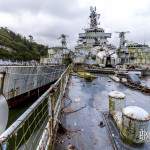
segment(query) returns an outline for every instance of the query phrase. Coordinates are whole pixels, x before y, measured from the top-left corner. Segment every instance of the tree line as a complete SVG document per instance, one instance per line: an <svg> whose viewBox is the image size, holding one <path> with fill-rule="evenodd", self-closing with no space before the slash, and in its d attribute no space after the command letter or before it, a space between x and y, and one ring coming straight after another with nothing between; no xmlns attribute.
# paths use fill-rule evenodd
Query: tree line
<svg viewBox="0 0 150 150"><path fill-rule="evenodd" d="M0 50L0 59L4 59L19 60L27 61L30 60L40 60L40 56L44 56L47 55L48 46L43 45L33 41L33 37L30 35L28 40L26 37L12 31L7 28L0 27L0 44L1 45ZM9 47L9 51L8 49Z"/></svg>

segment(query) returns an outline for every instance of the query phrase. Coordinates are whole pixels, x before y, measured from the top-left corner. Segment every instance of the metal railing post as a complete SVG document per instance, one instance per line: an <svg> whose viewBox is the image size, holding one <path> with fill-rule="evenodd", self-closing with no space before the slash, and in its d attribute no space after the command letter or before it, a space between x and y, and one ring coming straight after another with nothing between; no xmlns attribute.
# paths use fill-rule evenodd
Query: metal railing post
<svg viewBox="0 0 150 150"><path fill-rule="evenodd" d="M49 135L51 138L52 134L52 133L50 129L51 129L51 122L52 110L51 97L49 95L48 99L48 103L49 115L48 119L49 123Z"/></svg>
<svg viewBox="0 0 150 150"><path fill-rule="evenodd" d="M51 139L53 139L54 123L54 116L55 118L54 114L55 102L55 98L54 91L51 93L50 94L51 107L51 111L50 124L50 130L49 128L50 132ZM49 146L51 147L49 148L51 148L53 144L53 140L51 140L51 142Z"/></svg>

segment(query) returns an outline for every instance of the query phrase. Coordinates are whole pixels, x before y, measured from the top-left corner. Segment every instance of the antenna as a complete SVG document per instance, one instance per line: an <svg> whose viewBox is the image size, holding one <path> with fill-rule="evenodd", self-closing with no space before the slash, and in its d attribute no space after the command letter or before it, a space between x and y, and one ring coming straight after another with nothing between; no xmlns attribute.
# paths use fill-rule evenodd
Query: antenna
<svg viewBox="0 0 150 150"><path fill-rule="evenodd" d="M125 35L126 33L130 33L130 31L119 31L121 32L117 31L114 33L119 33L120 42L119 47L123 49L124 48L127 41L126 39L125 41Z"/></svg>
<svg viewBox="0 0 150 150"><path fill-rule="evenodd" d="M66 48L67 46L67 40L66 42L67 37L70 37L67 35L63 34L62 33L58 39L62 40L61 41L62 47Z"/></svg>
<svg viewBox="0 0 150 150"><path fill-rule="evenodd" d="M91 5L90 10L91 12L89 17L90 19L90 28L97 28L99 17L100 19L100 14L97 14L96 9L96 7L92 7Z"/></svg>

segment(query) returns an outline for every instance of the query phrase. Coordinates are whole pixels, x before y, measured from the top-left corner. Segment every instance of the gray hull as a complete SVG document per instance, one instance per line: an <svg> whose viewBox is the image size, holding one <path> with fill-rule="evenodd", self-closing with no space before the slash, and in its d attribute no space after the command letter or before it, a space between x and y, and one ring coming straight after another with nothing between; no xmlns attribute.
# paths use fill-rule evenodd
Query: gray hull
<svg viewBox="0 0 150 150"><path fill-rule="evenodd" d="M51 84L58 79L61 74L65 69L65 67L64 65L60 65L54 66L49 65L45 66L0 66L0 84L1 94L4 95L7 100L10 107L14 107L18 105L30 97L31 97L32 101L38 95L40 94L41 95L50 85Z"/></svg>

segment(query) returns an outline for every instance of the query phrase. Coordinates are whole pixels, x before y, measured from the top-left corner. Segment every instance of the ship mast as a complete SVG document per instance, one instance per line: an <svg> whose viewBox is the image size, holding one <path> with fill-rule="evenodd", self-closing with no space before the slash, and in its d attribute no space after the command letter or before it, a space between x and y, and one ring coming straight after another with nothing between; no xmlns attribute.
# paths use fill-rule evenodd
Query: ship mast
<svg viewBox="0 0 150 150"><path fill-rule="evenodd" d="M67 46L67 39L66 41L67 35L63 34L62 33L58 39L62 40L61 41L62 47L66 48Z"/></svg>
<svg viewBox="0 0 150 150"><path fill-rule="evenodd" d="M119 33L120 42L119 47L119 48L124 49L125 47L125 45L127 41L125 39L125 34L130 32L128 31L124 31L126 32L123 31L121 32L117 32L115 33Z"/></svg>
<svg viewBox="0 0 150 150"><path fill-rule="evenodd" d="M120 42L118 51L118 55L121 60L121 64L128 63L129 59L128 51L128 47L126 46L127 40L125 38L125 34L130 32L128 31L123 32L125 31L120 31L122 32L117 32L115 33L119 33Z"/></svg>
<svg viewBox="0 0 150 150"><path fill-rule="evenodd" d="M90 10L91 12L89 17L90 19L90 28L94 29L92 28L96 29L98 26L99 22L98 21L100 17L100 14L97 14L96 9L96 7L92 7L91 5Z"/></svg>

